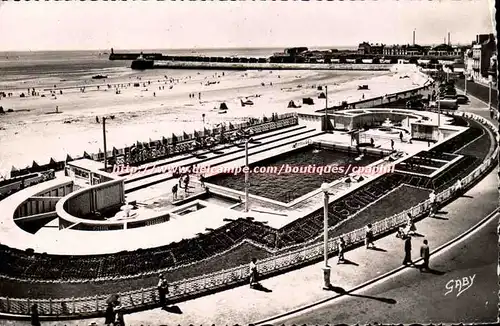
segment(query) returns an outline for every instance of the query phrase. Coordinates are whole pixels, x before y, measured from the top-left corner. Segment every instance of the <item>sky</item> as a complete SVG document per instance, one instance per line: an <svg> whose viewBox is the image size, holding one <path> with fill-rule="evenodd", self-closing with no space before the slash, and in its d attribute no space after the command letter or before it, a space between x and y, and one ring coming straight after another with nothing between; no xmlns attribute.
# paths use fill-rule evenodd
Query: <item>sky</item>
<svg viewBox="0 0 500 326"><path fill-rule="evenodd" d="M264 2L257 1L233 2L170 1L84 2L77 1L65 2L46 1L36 2L0 2L0 51L76 50L119 49L251 48L270 47L278 48L296 46L320 47L327 46L354 46L363 41L388 44L404 44L412 42L412 32L416 29L416 44L440 44L450 31L452 43L470 44L477 34L494 33L493 0L377 0L358 1Z"/></svg>

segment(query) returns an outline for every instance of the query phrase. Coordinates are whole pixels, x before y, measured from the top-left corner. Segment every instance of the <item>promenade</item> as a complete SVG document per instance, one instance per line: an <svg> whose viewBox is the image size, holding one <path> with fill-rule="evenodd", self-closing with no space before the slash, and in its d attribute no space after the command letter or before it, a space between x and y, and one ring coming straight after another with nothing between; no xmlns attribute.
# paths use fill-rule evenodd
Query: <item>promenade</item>
<svg viewBox="0 0 500 326"><path fill-rule="evenodd" d="M177 304L166 311L159 308L147 311L125 315L126 325L138 325L241 324L256 324L282 323L272 318L293 311L300 312L319 302L333 300L340 295L333 291L326 291L322 289L323 282L322 262L268 279L262 280L263 291L254 290L244 286ZM436 217L432 218L427 217L416 223L418 236L413 238L413 259L418 260L418 249L424 238L428 240L431 250L431 267L433 262L432 253L439 247L453 240L468 230L472 228L486 216L498 209L497 170L491 172L483 179L459 198L440 209ZM336 256L329 259L332 268L331 282L335 287L339 287L348 292L379 278L392 282L389 276L401 270L401 265L404 255L404 243L392 234L375 241L377 250L368 250L363 247L358 247L345 253L348 263L337 265ZM104 318L74 321L42 322L42 325L103 325ZM488 108L474 100L473 107L465 109L489 119ZM434 274L424 277L435 277L437 286L442 290L449 279L438 274ZM2 325L29 325L28 321L3 321ZM399 305L395 304L392 309L397 310Z"/></svg>

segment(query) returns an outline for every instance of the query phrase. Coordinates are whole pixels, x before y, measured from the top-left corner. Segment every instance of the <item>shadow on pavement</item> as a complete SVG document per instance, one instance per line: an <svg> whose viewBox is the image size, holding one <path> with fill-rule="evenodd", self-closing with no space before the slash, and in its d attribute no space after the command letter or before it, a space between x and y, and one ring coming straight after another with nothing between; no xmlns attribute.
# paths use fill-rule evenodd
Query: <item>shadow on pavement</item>
<svg viewBox="0 0 500 326"><path fill-rule="evenodd" d="M370 247L372 248L367 248L374 251L384 252L386 252L388 251L382 248L374 247Z"/></svg>
<svg viewBox="0 0 500 326"><path fill-rule="evenodd" d="M446 211L439 211L437 212L436 213L436 214L441 215L446 215L449 213Z"/></svg>
<svg viewBox="0 0 500 326"><path fill-rule="evenodd" d="M251 288L255 290L260 291L267 293L269 293L273 291L265 287L259 283L260 284L256 284L251 287Z"/></svg>
<svg viewBox="0 0 500 326"><path fill-rule="evenodd" d="M179 314L183 314L182 310L179 307L175 305L171 306L167 306L162 309L170 313Z"/></svg>
<svg viewBox="0 0 500 326"><path fill-rule="evenodd" d="M430 268L426 270L419 270L423 273L427 273L436 275L441 276L446 274L446 272L441 271ZM420 266L417 267L420 269Z"/></svg>
<svg viewBox="0 0 500 326"><path fill-rule="evenodd" d="M419 237L426 237L423 235L415 232L411 234L410 235L410 236Z"/></svg>
<svg viewBox="0 0 500 326"><path fill-rule="evenodd" d="M449 218L442 217L438 216L433 216L430 218L441 220L449 220Z"/></svg>
<svg viewBox="0 0 500 326"><path fill-rule="evenodd" d="M460 198L468 198L472 199L475 197L468 195L461 195Z"/></svg>
<svg viewBox="0 0 500 326"><path fill-rule="evenodd" d="M363 298L376 300L384 303L391 304L395 304L398 302L394 299L390 298L377 297L365 295L355 294L350 293L344 290L343 288L330 285L330 286L329 290L343 295L350 295L348 296Z"/></svg>
<svg viewBox="0 0 500 326"><path fill-rule="evenodd" d="M347 259L345 259L339 263L342 264L347 264L357 266L359 266L359 264L357 264L357 263Z"/></svg>

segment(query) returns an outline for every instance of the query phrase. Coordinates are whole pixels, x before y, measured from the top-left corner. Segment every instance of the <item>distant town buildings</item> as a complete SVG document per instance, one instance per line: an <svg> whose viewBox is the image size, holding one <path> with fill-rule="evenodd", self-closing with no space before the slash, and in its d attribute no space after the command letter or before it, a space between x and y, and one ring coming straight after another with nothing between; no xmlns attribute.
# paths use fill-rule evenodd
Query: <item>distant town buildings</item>
<svg viewBox="0 0 500 326"><path fill-rule="evenodd" d="M481 34L476 36L476 40L472 42L471 48L466 53L464 59L466 66L466 71L468 76L472 77L472 79L481 82L485 82L492 81L495 85L497 80L496 66L497 62L496 49L496 42L493 34Z"/></svg>
<svg viewBox="0 0 500 326"><path fill-rule="evenodd" d="M364 42L359 44L358 49L358 54L367 55L371 54L376 55L382 55L383 53L384 46L385 45L376 43L377 44L370 44L366 42Z"/></svg>

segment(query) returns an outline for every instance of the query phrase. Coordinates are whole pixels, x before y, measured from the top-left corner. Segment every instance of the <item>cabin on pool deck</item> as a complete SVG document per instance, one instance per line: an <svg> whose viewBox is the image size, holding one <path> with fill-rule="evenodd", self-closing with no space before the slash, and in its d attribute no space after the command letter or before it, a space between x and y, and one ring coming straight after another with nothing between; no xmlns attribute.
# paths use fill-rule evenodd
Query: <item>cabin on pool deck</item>
<svg viewBox="0 0 500 326"><path fill-rule="evenodd" d="M89 159L84 158L82 159L75 160L66 163L65 170L65 175L73 179L74 183L82 187L86 187L108 181L116 179L116 177L111 174L104 171L104 162L99 162Z"/></svg>

